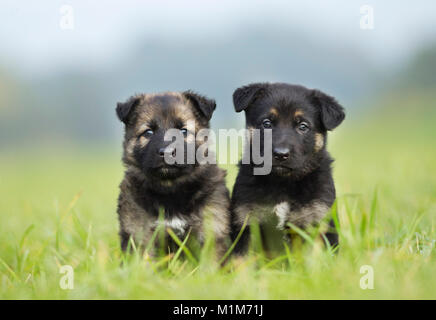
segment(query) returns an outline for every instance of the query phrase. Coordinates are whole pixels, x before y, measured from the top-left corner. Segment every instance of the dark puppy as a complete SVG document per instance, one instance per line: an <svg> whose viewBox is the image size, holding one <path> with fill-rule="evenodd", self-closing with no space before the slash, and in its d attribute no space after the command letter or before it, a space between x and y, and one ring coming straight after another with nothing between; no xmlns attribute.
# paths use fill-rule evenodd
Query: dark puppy
<svg viewBox="0 0 436 320"><path fill-rule="evenodd" d="M126 168L125 175L120 187L120 193L118 201L118 211L120 226L121 248L126 251L130 239L143 248L147 245L156 227L160 224L164 224L165 228L170 228L183 240L189 230L202 243L205 235L204 222L205 215L210 215L213 225L217 253L222 254L225 249L225 242L230 229L229 207L230 203L228 191L225 185L225 172L212 164L199 164L197 160L191 164L186 164L188 139L197 149L204 142L196 140L194 131L209 127L209 121L215 108L215 102L192 92L169 92L158 94L142 94L131 97L126 103L118 103L116 110L118 117L125 125L125 129L123 162ZM174 157L177 149L170 146L172 141L165 141L164 135L170 129L180 130L184 147L183 163L168 164L165 156L170 154ZM195 129L187 127L189 121L195 121ZM159 213L164 211L164 220L159 220Z"/></svg>
<svg viewBox="0 0 436 320"><path fill-rule="evenodd" d="M247 129L272 130L272 169L269 175L253 175L253 164L242 164L234 187L231 206L232 216L232 238L236 238L247 216L257 218L261 227L265 224L269 217L274 216L278 218L277 229L285 230L289 222L301 228L306 228L319 222L327 214L335 199L335 189L331 171L332 160L326 150L327 131L335 128L344 120L345 114L343 109L334 98L316 90L311 90L301 86L278 83L258 83L239 88L232 94L236 112L245 111ZM247 250L249 238L249 228L247 228L238 243L235 251L240 254ZM327 238L332 245L336 245L338 241L336 233L327 233Z"/></svg>

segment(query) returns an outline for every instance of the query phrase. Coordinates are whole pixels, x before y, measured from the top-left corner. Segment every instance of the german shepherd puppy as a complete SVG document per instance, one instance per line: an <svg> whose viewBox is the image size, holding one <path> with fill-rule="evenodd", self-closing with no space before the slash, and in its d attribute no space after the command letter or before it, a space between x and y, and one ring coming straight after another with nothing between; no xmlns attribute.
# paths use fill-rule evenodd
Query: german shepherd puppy
<svg viewBox="0 0 436 320"><path fill-rule="evenodd" d="M126 168L124 178L121 183L118 201L118 212L120 227L121 248L125 251L131 238L137 246L144 248L151 239L156 227L163 224L165 229L170 228L183 240L189 230L201 244L205 239L204 219L208 214L212 219L217 254L222 254L225 250L226 239L230 231L229 194L225 184L225 172L213 164L199 164L196 158L194 163L187 163L187 146L189 138L197 150L204 142L196 139L195 131L209 127L209 122L216 106L215 101L190 91L135 95L123 103L118 103L116 113L125 126L122 160ZM176 156L177 149L170 146L171 141L165 141L164 136L169 129L181 130L184 147L183 163L168 164L165 155ZM187 121L195 121L195 129L188 128ZM159 216L159 212L164 212L163 220ZM167 246L171 243L167 235Z"/></svg>
<svg viewBox="0 0 436 320"><path fill-rule="evenodd" d="M282 83L255 83L237 89L232 96L236 113L245 110L247 128L261 130L272 129L272 163L271 172L267 175L253 175L254 164L241 164L234 188L231 201L232 221L232 239L236 238L247 216L256 217L262 230L268 218L274 216L278 219L275 230L286 230L289 222L303 229L316 224L326 215L335 200L335 188L331 170L332 159L326 149L328 131L337 127L345 118L344 109L334 98L320 91L308 89L302 86ZM246 228L235 249L236 253L243 254L248 249L249 235L249 228ZM328 232L326 235L331 245L337 245L339 236L334 232ZM264 143L261 139L261 151Z"/></svg>

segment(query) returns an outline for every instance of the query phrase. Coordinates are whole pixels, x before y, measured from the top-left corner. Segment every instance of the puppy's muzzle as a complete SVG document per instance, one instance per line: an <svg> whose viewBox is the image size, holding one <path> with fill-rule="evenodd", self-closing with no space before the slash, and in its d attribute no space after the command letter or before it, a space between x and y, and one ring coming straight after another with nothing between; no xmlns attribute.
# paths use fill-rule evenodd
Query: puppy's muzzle
<svg viewBox="0 0 436 320"><path fill-rule="evenodd" d="M164 155L171 156L174 158L176 157L176 149L172 147L166 146L168 147L160 148L158 150L158 155L163 158L166 156Z"/></svg>
<svg viewBox="0 0 436 320"><path fill-rule="evenodd" d="M273 152L274 159L280 162L288 160L290 155L290 151L289 148L275 148L274 147Z"/></svg>

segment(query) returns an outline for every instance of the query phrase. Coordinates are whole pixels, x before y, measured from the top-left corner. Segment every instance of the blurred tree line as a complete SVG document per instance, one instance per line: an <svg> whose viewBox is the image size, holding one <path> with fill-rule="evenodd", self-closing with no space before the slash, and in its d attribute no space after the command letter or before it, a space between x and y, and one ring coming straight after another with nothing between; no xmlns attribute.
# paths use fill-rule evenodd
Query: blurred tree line
<svg viewBox="0 0 436 320"><path fill-rule="evenodd" d="M55 74L38 77L19 77L10 69L0 68L0 145L4 147L20 145L33 145L59 143L67 141L82 143L112 143L121 139L121 126L116 119L114 109L117 101L122 101L135 92L148 92L193 89L216 99L218 105L212 124L216 127L242 127L244 117L233 112L231 96L234 89L249 82L270 80L297 83L319 88L335 96L350 110L359 105L355 102L372 95L382 94L384 88L389 87L392 92L404 92L408 90L425 90L431 92L436 88L436 45L430 46L417 53L411 62L388 77L375 69L361 53L348 49L329 46L328 43L313 42L297 33L288 36L288 41L283 41L283 37L271 37L272 32L258 30L232 39L215 41L163 43L157 39L140 42L122 59L106 70L97 70L84 67L77 70L60 70Z"/></svg>

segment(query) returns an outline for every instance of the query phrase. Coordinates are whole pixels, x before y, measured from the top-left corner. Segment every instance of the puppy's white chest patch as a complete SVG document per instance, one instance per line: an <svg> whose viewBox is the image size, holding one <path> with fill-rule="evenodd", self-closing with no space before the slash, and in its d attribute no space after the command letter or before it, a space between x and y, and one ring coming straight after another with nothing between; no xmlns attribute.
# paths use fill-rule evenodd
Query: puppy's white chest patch
<svg viewBox="0 0 436 320"><path fill-rule="evenodd" d="M167 228L171 228L175 233L179 235L183 235L185 232L187 228L188 224L185 220L178 217L173 217L164 220L163 223L166 229ZM155 224L156 226L161 225L161 221L156 221Z"/></svg>
<svg viewBox="0 0 436 320"><path fill-rule="evenodd" d="M169 220L166 220L166 226L175 230L181 233L184 233L186 229L187 223L186 221L177 217L175 217Z"/></svg>
<svg viewBox="0 0 436 320"><path fill-rule="evenodd" d="M273 210L276 215L278 218L278 223L277 228L282 230L284 229L289 218L290 212L290 206L288 202L287 201L283 201L276 205Z"/></svg>

